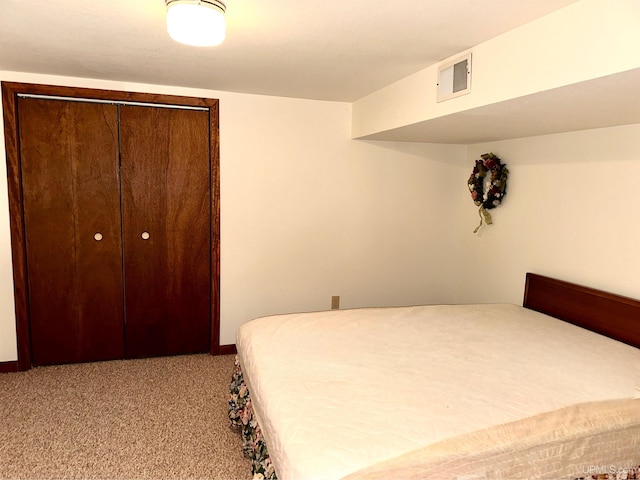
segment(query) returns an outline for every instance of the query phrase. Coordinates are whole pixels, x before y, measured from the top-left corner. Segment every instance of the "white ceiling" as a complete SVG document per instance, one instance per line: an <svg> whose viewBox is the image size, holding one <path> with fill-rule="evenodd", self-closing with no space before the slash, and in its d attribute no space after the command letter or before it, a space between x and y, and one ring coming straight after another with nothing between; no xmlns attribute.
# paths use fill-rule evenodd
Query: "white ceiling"
<svg viewBox="0 0 640 480"><path fill-rule="evenodd" d="M406 76L571 3L576 0L227 0L227 38L221 46L209 48L188 47L174 43L166 33L164 0L0 0L0 70L16 71L201 88L218 90L326 100L354 101Z"/></svg>

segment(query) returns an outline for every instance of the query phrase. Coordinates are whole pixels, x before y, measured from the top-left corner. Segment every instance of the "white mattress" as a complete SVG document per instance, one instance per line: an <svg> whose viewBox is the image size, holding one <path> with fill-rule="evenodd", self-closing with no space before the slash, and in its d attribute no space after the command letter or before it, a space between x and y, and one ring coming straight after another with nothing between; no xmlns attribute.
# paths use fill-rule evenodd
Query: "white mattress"
<svg viewBox="0 0 640 480"><path fill-rule="evenodd" d="M635 397L640 365L640 350L515 305L442 305L434 306L347 310L263 317L242 325L237 334L237 349L257 420L261 426L279 479L338 479L363 468L442 440L584 402Z"/></svg>

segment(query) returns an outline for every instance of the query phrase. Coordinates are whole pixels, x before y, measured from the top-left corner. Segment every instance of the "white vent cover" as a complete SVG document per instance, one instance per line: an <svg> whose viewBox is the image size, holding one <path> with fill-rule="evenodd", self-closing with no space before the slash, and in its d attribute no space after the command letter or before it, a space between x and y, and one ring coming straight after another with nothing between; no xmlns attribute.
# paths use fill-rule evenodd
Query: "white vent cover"
<svg viewBox="0 0 640 480"><path fill-rule="evenodd" d="M471 87L471 53L467 53L441 65L438 70L437 98L437 102L439 102L470 93Z"/></svg>

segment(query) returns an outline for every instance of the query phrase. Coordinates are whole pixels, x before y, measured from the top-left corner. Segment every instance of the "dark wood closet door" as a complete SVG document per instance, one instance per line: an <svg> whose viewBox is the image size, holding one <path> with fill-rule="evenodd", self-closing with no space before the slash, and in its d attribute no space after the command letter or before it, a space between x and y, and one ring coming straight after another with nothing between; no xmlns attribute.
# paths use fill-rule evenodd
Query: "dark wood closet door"
<svg viewBox="0 0 640 480"><path fill-rule="evenodd" d="M120 117L123 211L126 344L126 357L137 357L205 352L209 351L211 295L211 223L209 128L209 114L205 111L135 106L121 106Z"/></svg>
<svg viewBox="0 0 640 480"><path fill-rule="evenodd" d="M111 105L25 98L18 99L20 142L32 352L32 364L41 365L122 358L124 350L123 327L121 223L118 166L117 107Z"/></svg>

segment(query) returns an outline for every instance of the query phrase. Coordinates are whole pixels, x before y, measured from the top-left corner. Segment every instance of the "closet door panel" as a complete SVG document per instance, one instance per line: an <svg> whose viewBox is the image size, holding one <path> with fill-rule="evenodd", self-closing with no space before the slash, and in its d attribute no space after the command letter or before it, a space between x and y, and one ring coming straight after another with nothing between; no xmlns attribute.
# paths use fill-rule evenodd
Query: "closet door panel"
<svg viewBox="0 0 640 480"><path fill-rule="evenodd" d="M32 352L32 364L40 365L122 358L124 353L122 283L122 254L118 163L117 107L110 105L27 98L20 98L18 102L22 177ZM101 235L100 242L93 237L97 233Z"/></svg>
<svg viewBox="0 0 640 480"><path fill-rule="evenodd" d="M137 357L205 352L209 351L210 325L211 240L209 126L209 112L190 110L134 106L122 106L120 112L123 211L126 344L126 355L131 358Z"/></svg>

